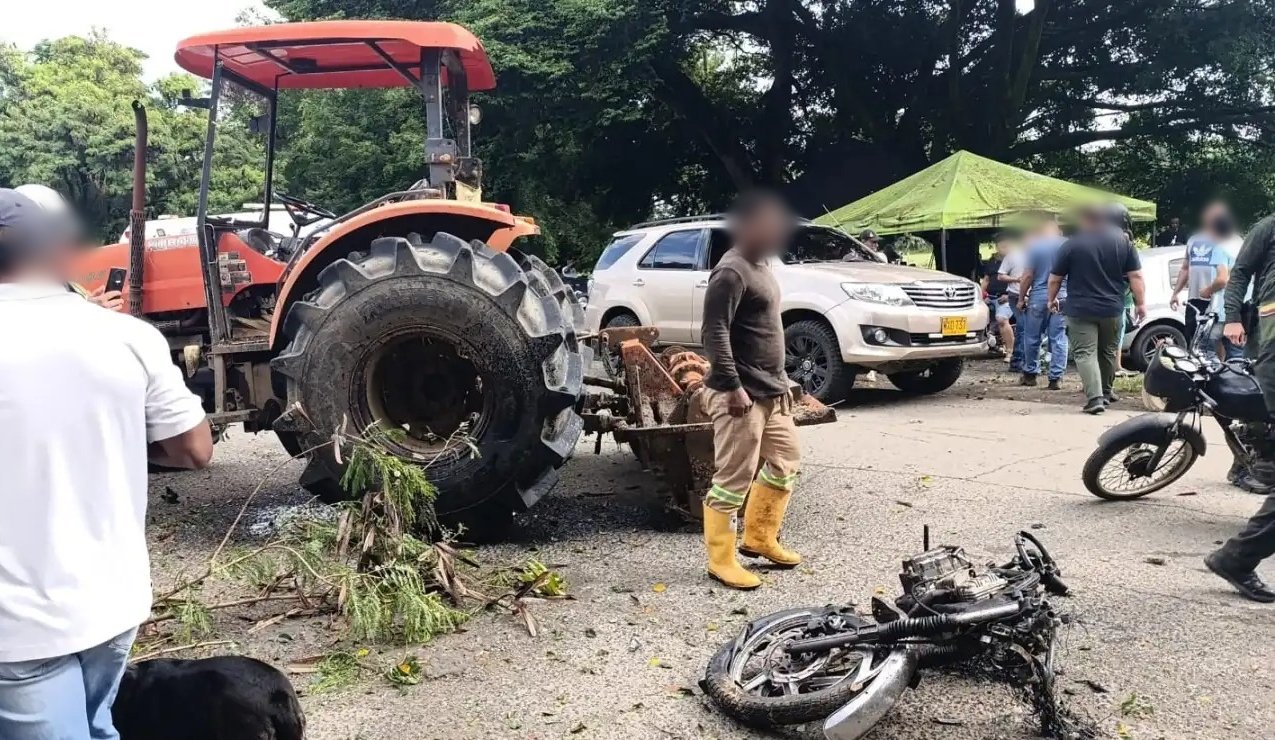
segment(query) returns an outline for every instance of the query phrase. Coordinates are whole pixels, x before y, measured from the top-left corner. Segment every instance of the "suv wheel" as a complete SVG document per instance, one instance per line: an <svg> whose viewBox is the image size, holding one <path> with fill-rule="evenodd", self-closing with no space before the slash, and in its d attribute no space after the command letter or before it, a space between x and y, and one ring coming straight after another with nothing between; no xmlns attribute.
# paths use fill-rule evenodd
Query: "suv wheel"
<svg viewBox="0 0 1275 740"><path fill-rule="evenodd" d="M916 371L896 373L888 375L890 382L903 392L916 394L932 394L941 392L951 387L961 376L963 369L963 359L958 358L939 361L921 370Z"/></svg>
<svg viewBox="0 0 1275 740"><path fill-rule="evenodd" d="M855 375L851 368L842 362L839 344L832 328L824 322L815 320L802 320L789 325L785 330L785 370L790 379L800 384L807 393L824 403L834 403L845 399L853 384Z"/></svg>
<svg viewBox="0 0 1275 740"><path fill-rule="evenodd" d="M1160 323L1144 327L1139 331L1130 347L1129 356L1129 365L1131 369L1144 371L1155 358L1162 346L1169 345L1186 348L1188 343L1183 331L1170 323Z"/></svg>

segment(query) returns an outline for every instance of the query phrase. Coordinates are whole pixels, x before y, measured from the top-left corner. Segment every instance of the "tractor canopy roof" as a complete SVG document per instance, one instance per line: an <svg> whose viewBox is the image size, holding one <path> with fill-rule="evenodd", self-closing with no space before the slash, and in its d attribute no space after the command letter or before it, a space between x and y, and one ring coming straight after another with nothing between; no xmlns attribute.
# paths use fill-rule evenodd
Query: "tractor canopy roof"
<svg viewBox="0 0 1275 740"><path fill-rule="evenodd" d="M468 90L487 90L495 87L494 73L480 41L468 30L452 23L400 21L323 21L238 28L194 36L179 42L174 60L184 69L200 77L212 78L215 57L222 61L223 68L244 79L268 89L362 88L412 87L412 83L404 72L420 78L422 50L433 48L453 51L464 69Z"/></svg>

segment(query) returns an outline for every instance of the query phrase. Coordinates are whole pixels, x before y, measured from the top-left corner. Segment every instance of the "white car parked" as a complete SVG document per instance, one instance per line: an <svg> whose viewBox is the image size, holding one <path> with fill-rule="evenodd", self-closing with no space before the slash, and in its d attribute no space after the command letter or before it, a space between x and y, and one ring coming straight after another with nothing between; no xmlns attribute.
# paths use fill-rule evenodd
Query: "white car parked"
<svg viewBox="0 0 1275 740"><path fill-rule="evenodd" d="M1139 253L1144 281L1147 318L1140 324L1133 326L1131 319L1127 318L1125 341L1122 348L1127 354L1126 366L1131 369L1144 370L1156 354L1161 345L1171 344L1181 347L1187 346L1185 308L1175 310L1170 306L1173 286L1185 257L1185 246L1148 248Z"/></svg>
<svg viewBox="0 0 1275 740"><path fill-rule="evenodd" d="M824 403L845 399L857 374L873 371L886 375L901 391L933 394L951 386L961 375L964 357L984 355L988 312L975 283L942 272L881 263L837 230L804 222L789 252L772 264L781 289L788 375ZM702 302L711 269L731 245L721 216L648 222L616 234L597 262L590 281L585 324L594 331L610 327L648 325L660 329L660 343L696 347L700 345Z"/></svg>

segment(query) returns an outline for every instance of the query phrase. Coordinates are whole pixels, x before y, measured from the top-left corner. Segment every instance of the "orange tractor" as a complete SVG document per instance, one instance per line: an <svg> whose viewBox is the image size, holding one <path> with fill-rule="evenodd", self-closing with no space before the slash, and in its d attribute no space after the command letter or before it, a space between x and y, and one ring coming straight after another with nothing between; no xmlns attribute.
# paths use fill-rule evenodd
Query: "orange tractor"
<svg viewBox="0 0 1275 740"><path fill-rule="evenodd" d="M129 244L107 245L88 254L78 281L91 289L103 284L111 268L130 265L126 297L130 312L159 327L217 428L239 422L250 432L274 431L290 454L308 459L301 484L326 501L344 500L342 456L332 443L335 432L380 428L402 430L387 441L395 455L428 464L439 516L477 530L499 531L517 510L531 506L551 488L584 431L611 432L669 480L675 508L695 514L711 468L711 434L690 401L702 375L685 356L651 354L654 328L600 337L633 367L624 382L596 379L616 393L585 394L584 380L593 352L576 332L583 316L575 295L551 268L513 246L518 238L539 233L535 222L481 198L481 162L472 154L470 92L494 89L495 77L482 45L470 32L454 24L393 21L334 21L249 27L192 37L180 43L175 59L182 68L211 81L209 97L182 101L209 111L195 235L147 237L144 212L145 115L138 107L139 134ZM406 190L390 193L342 216L273 188L277 109L280 90L414 87L424 101L426 177ZM262 98L267 114L253 123L266 140L264 208L258 221L210 215L209 186L220 118L217 111L229 85ZM291 237L267 230L274 202L282 204L296 225ZM830 419L830 411L813 409L810 418Z"/></svg>

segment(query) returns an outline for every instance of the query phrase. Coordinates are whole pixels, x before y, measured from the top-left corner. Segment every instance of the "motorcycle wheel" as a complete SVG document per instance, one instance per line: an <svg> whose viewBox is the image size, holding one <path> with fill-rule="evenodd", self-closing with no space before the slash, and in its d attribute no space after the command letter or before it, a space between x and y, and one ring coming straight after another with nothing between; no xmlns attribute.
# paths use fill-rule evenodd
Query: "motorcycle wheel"
<svg viewBox="0 0 1275 740"><path fill-rule="evenodd" d="M819 607L784 610L751 622L737 638L721 648L711 659L701 686L709 697L727 714L746 725L760 729L813 722L827 717L871 688L874 694L889 697L888 704L871 707L867 712L884 714L904 690L915 669L915 661L910 662L910 669L900 673L883 671L891 654L891 649L866 646L832 650L815 656L789 656L782 648L788 641L817 636L809 627L835 608ZM846 615L847 628L873 624L862 617ZM875 685L886 681L898 685L885 686Z"/></svg>
<svg viewBox="0 0 1275 740"><path fill-rule="evenodd" d="M1094 496L1113 501L1124 501L1137 499L1162 489L1178 480L1191 468L1197 457L1196 449L1185 439L1180 437L1172 439L1155 468L1150 468L1151 459L1157 450L1157 445L1139 441L1115 439L1095 450L1086 461L1082 474L1084 485Z"/></svg>

